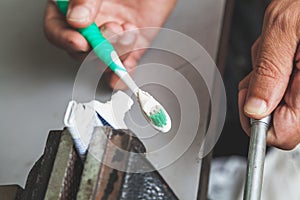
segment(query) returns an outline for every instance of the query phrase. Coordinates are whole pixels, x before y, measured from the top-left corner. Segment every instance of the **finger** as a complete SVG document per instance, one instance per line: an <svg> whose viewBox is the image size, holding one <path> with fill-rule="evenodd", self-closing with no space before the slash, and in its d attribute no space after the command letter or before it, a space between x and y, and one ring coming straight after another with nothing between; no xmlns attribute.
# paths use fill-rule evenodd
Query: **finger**
<svg viewBox="0 0 300 200"><path fill-rule="evenodd" d="M129 23L125 23L121 25L117 23L109 22L100 27L103 34L107 39L111 41L117 51L119 56L122 61L124 66L127 70L131 76L133 76L135 67L136 67L137 62L140 57L137 57L138 52L132 52L133 47L134 47L138 32L136 26L133 25ZM116 89L126 89L127 87L119 78L118 76L113 73L107 73L106 76L109 82L110 87Z"/></svg>
<svg viewBox="0 0 300 200"><path fill-rule="evenodd" d="M119 37L119 35L123 33L123 30L121 25L115 22L108 22L100 26L99 28L103 36L114 46L116 46L115 44L117 41ZM89 59L93 60L97 60L100 58L92 51L91 51L88 56L89 56ZM111 70L108 68L105 70L108 72ZM81 54L82 54L83 53L78 53ZM77 55L74 56L77 57ZM82 57L81 55L79 56Z"/></svg>
<svg viewBox="0 0 300 200"><path fill-rule="evenodd" d="M273 127L274 127L273 131L269 133L268 143L279 148L288 150L294 148L300 141L300 126L299 122L300 116L300 70L295 70L291 79L290 85L288 89L284 99L285 103L278 107L275 112L273 118Z"/></svg>
<svg viewBox="0 0 300 200"><path fill-rule="evenodd" d="M138 61L142 53L140 49L139 51L136 51L130 54L123 63L125 67L130 75L130 76L134 76L135 71L137 64ZM111 88L118 89L123 89L121 90L127 89L127 87L123 81L120 81L119 77L117 75L110 71L110 72L106 74L107 81L108 81Z"/></svg>
<svg viewBox="0 0 300 200"><path fill-rule="evenodd" d="M93 22L94 22L97 14L98 14L102 1L103 0L70 0L70 1L67 14L67 20L69 24L75 28L83 28L89 25Z"/></svg>
<svg viewBox="0 0 300 200"><path fill-rule="evenodd" d="M260 118L264 117L272 112L281 100L287 87L293 66L294 55L297 47L296 34L296 30L287 28L283 30L281 28L276 22L274 26L270 26L269 24L265 24L261 38L257 59L254 63L254 71L250 81L249 88L245 105L244 110L247 116L255 118Z"/></svg>
<svg viewBox="0 0 300 200"><path fill-rule="evenodd" d="M104 74L105 79L106 81L109 85L109 87L115 90L123 90L128 89L128 87L114 72L110 71L106 71ZM134 71L128 71L129 74L132 78L134 75Z"/></svg>
<svg viewBox="0 0 300 200"><path fill-rule="evenodd" d="M146 50L148 48L145 48L149 45L149 41L145 38L138 34L137 37L135 44L134 48L133 46L133 51L130 51L128 55L123 62L123 63L125 67L129 72L130 75L133 76L138 62ZM112 74L111 77L110 82L110 86L113 88L125 89L128 87L126 86L121 84L122 82L119 84L119 78L114 74Z"/></svg>
<svg viewBox="0 0 300 200"><path fill-rule="evenodd" d="M80 62L83 62L88 55L87 53L83 52L68 52L69 55L74 59Z"/></svg>
<svg viewBox="0 0 300 200"><path fill-rule="evenodd" d="M290 86L284 99L287 106L295 112L300 112L300 70L296 69L293 72L293 76L291 77L291 81Z"/></svg>
<svg viewBox="0 0 300 200"><path fill-rule="evenodd" d="M138 29L133 25L129 23L124 23L126 24L121 25L115 22L110 22L103 24L100 29L105 38L111 42L114 46L117 51L119 56L122 56L132 50L138 35ZM126 58L122 59L120 60L126 60L124 59Z"/></svg>
<svg viewBox="0 0 300 200"><path fill-rule="evenodd" d="M109 84L111 88L118 89L123 89L121 90L127 89L127 87L124 82L120 80L120 79L116 74L112 73L110 73L109 80ZM128 57L123 63L125 68L126 68L130 76L134 77L135 70L137 63L137 59Z"/></svg>
<svg viewBox="0 0 300 200"><path fill-rule="evenodd" d="M295 57L295 62L297 69L299 69L300 71L300 45L298 45L297 51Z"/></svg>
<svg viewBox="0 0 300 200"><path fill-rule="evenodd" d="M241 81L240 82L238 86L238 89L239 91L243 89L248 89L250 80L251 78L252 72L251 72Z"/></svg>
<svg viewBox="0 0 300 200"><path fill-rule="evenodd" d="M101 24L100 30L104 37L108 40L115 46L115 44L118 40L120 36L121 35L122 35L124 31L122 26L119 23L115 22L108 22L102 25Z"/></svg>
<svg viewBox="0 0 300 200"><path fill-rule="evenodd" d="M131 52L127 58L123 61L123 63L125 67L131 76L133 76L135 72L135 71L138 61L141 57L145 51L146 50L138 50ZM119 77L114 74L115 73L111 73L109 77L109 81L110 85L111 88L120 89L125 89L128 87L124 84L121 84L124 82L120 82Z"/></svg>
<svg viewBox="0 0 300 200"><path fill-rule="evenodd" d="M246 116L245 116L243 108L246 98L247 92L248 92L246 88L242 89L241 89L238 94L238 100L239 112L239 116L241 124L241 125L243 129L246 133L248 135L250 135L250 119Z"/></svg>
<svg viewBox="0 0 300 200"><path fill-rule="evenodd" d="M251 48L251 53L252 65L254 66L258 56L258 50L261 38L262 37L258 37L258 38L254 43Z"/></svg>
<svg viewBox="0 0 300 200"><path fill-rule="evenodd" d="M115 44L115 46L122 61L125 61L126 59L131 53L135 45L138 35L139 32L136 26L130 23L125 23L123 24L122 25L123 33L122 33Z"/></svg>
<svg viewBox="0 0 300 200"><path fill-rule="evenodd" d="M133 46L136 40L137 36L137 35L139 32L136 26L130 23L126 23L122 24L122 25L124 32L120 38L119 39L120 44L126 46Z"/></svg>
<svg viewBox="0 0 300 200"><path fill-rule="evenodd" d="M111 76L109 80L109 84L112 89L119 90L124 90L128 88L128 86L115 74L111 74ZM135 74L133 73L135 72L131 71L129 72L128 72L130 76L132 76Z"/></svg>
<svg viewBox="0 0 300 200"><path fill-rule="evenodd" d="M119 57L123 62L130 53L133 48L137 37L138 32L137 27L129 23L120 24L116 22L108 22L104 24L103 24L100 29L105 38L111 42L118 53Z"/></svg>
<svg viewBox="0 0 300 200"><path fill-rule="evenodd" d="M44 30L45 34L49 41L53 43L53 44L70 52L86 52L90 49L89 45L83 36L82 36L76 31L69 26L62 15L61 15L54 2L52 1L48 1L47 3L44 20Z"/></svg>
<svg viewBox="0 0 300 200"><path fill-rule="evenodd" d="M124 31L122 25L116 22L107 22L102 25L101 24L100 30L104 37L109 41L110 41L116 50L117 52L116 44L119 39L120 35L122 35ZM107 68L105 71L104 76L106 81L109 85L111 88L118 89L126 89L126 88L125 84L121 82L117 85L116 85L119 80L119 78L109 69L111 68Z"/></svg>

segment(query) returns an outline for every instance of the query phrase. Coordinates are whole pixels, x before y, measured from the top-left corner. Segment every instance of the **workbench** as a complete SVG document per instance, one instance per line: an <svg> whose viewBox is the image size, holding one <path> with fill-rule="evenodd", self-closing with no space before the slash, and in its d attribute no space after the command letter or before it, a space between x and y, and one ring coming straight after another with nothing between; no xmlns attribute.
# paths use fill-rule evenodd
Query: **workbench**
<svg viewBox="0 0 300 200"><path fill-rule="evenodd" d="M43 11L46 2L38 2L34 4L12 0L2 2L0 8L0 21L6 27L0 34L2 38L6 38L2 43L0 50L1 60L0 77L1 109L0 120L1 134L0 143L1 149L0 184L17 184L23 187L30 170L42 153L50 130L60 130L64 129L63 118L68 101L72 98L72 89L79 64L71 59L62 51L50 45L43 35L42 25ZM224 49L226 45L227 30L222 29L226 17L231 17L225 12L226 0L189 0L187 1L178 1L174 11L163 27L181 32L192 38L203 46L220 67L224 60ZM207 187L207 178L209 167L209 160L198 160L199 145L195 141L181 157L169 165L159 170L160 174L169 185L179 199L195 199L206 193L198 194L198 187ZM198 91L197 97L203 104L201 110L201 119L199 123L199 132L204 133L207 127L207 117L209 113L209 98L201 92L207 90L205 84L190 70L189 63L184 60L162 52L149 50L141 60L140 66L155 61L172 67L189 80L194 90ZM172 95L161 90L155 91L155 86L148 85L144 87L156 96L160 96L160 101L166 103L168 110L174 110L178 104L170 102ZM143 141L147 149L152 149L169 142L175 135L153 137L150 141ZM103 100L108 100L111 94L107 87L100 85L96 95L96 99ZM143 73L138 71L135 76L137 82L143 82ZM180 113L173 112L174 122L180 122ZM159 155L148 159L153 162L162 158L167 155ZM14 13L12 17L6 17L13 12ZM21 9L23 12L14 12ZM84 102L88 99L80 99ZM158 40L163 39L158 36Z"/></svg>

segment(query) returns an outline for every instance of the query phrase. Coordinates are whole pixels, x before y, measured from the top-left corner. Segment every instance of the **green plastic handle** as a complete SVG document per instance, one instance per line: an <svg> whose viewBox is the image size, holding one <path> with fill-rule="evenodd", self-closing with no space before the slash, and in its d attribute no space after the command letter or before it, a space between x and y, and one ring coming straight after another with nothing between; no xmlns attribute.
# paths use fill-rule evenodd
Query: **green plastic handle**
<svg viewBox="0 0 300 200"><path fill-rule="evenodd" d="M111 44L101 33L97 25L93 22L92 24L85 28L81 28L77 31L82 34L89 43L93 49L95 53L111 70L115 72L115 71L119 70L127 72L127 71L122 65L115 63L117 62L121 62L118 57L114 48ZM69 2L65 0L57 0L56 3L60 11L66 16L66 15L68 8Z"/></svg>

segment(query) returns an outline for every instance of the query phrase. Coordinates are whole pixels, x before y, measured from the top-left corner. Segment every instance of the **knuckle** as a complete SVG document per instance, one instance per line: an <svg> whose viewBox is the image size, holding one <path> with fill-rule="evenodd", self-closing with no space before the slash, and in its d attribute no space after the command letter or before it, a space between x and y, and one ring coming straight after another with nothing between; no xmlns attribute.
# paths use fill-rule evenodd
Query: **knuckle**
<svg viewBox="0 0 300 200"><path fill-rule="evenodd" d="M278 67L277 67L275 63L269 59L265 58L261 58L256 64L255 68L254 69L255 74L259 75L257 76L267 77L272 79L276 79L280 78L282 73Z"/></svg>
<svg viewBox="0 0 300 200"><path fill-rule="evenodd" d="M281 136L283 137L278 138L277 145L275 145L284 150L291 150L295 148L299 142L300 141L294 140L293 141L290 137L286 136Z"/></svg>
<svg viewBox="0 0 300 200"><path fill-rule="evenodd" d="M243 89L243 82L241 80L238 84L238 88L239 90Z"/></svg>
<svg viewBox="0 0 300 200"><path fill-rule="evenodd" d="M71 51L77 51L78 47L78 43L72 38L66 38L66 47Z"/></svg>
<svg viewBox="0 0 300 200"><path fill-rule="evenodd" d="M270 28L277 28L277 30L282 30L280 31L285 32L290 31L293 26L297 24L293 23L298 21L298 14L300 6L299 2L295 2L287 4L286 6L286 2L276 1L274 1L268 6L265 13L265 17L267 24Z"/></svg>
<svg viewBox="0 0 300 200"><path fill-rule="evenodd" d="M251 54L252 56L256 55L257 45L255 42L251 47Z"/></svg>
<svg viewBox="0 0 300 200"><path fill-rule="evenodd" d="M252 44L251 49L252 54L256 49L257 45L257 41L256 41Z"/></svg>
<svg viewBox="0 0 300 200"><path fill-rule="evenodd" d="M300 142L300 131L299 126L295 126L295 127L292 128L292 127L288 130L286 131L278 132L276 139L275 146L276 146L284 150L291 150L295 148Z"/></svg>
<svg viewBox="0 0 300 200"><path fill-rule="evenodd" d="M256 63L255 64L257 56L258 41L257 41L252 45L251 50L251 56L252 64L255 65Z"/></svg>
<svg viewBox="0 0 300 200"><path fill-rule="evenodd" d="M296 61L296 63L295 64L297 69L300 70L300 61Z"/></svg>

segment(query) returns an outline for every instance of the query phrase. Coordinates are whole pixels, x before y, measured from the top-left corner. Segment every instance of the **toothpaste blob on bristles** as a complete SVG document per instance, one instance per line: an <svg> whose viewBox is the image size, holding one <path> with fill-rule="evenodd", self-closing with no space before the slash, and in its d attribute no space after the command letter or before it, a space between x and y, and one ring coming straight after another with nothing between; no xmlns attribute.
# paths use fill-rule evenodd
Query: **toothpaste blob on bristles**
<svg viewBox="0 0 300 200"><path fill-rule="evenodd" d="M152 126L156 129L162 132L168 132L171 128L171 120L167 112L166 111L158 101L153 98L150 94L144 91L140 90L139 90L137 94L138 100L144 114Z"/></svg>

